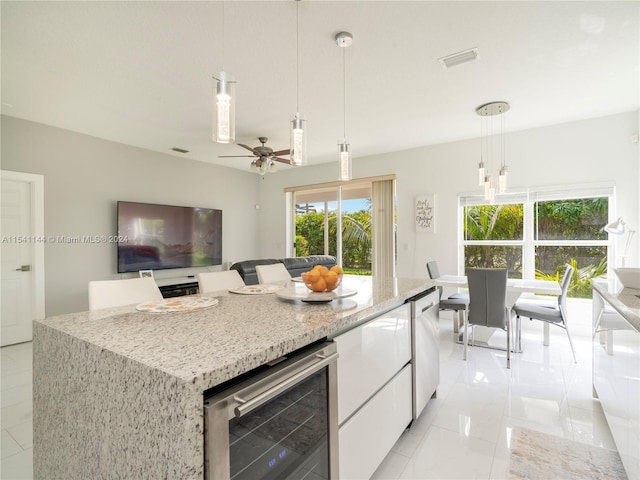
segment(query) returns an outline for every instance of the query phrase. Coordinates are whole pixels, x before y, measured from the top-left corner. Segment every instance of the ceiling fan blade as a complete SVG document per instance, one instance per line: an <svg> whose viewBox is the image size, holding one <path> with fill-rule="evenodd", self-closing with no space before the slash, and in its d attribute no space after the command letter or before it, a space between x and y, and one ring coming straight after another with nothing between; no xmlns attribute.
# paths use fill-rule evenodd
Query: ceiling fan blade
<svg viewBox="0 0 640 480"><path fill-rule="evenodd" d="M280 157L271 156L270 158L275 161L276 161L290 165L291 165L291 160L287 159L279 158Z"/></svg>
<svg viewBox="0 0 640 480"><path fill-rule="evenodd" d="M243 144L238 144L240 143L236 144L254 153L255 154L257 154L254 149L254 148L248 146Z"/></svg>
<svg viewBox="0 0 640 480"><path fill-rule="evenodd" d="M253 158L256 156L252 155L244 155L246 156L240 155L226 155L224 156L218 156L218 158Z"/></svg>
<svg viewBox="0 0 640 480"><path fill-rule="evenodd" d="M287 155L290 154L290 149L286 149L286 150L275 151L270 154L273 156Z"/></svg>

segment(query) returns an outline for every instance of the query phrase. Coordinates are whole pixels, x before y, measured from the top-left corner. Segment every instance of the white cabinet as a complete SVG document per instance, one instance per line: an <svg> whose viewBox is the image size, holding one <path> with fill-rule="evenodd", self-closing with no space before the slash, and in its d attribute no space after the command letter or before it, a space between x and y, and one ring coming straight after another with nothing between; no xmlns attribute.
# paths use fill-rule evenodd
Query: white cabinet
<svg viewBox="0 0 640 480"><path fill-rule="evenodd" d="M339 356L338 361L338 402L340 479L345 480L366 479L370 477L412 420L411 309L409 304L405 304L334 338Z"/></svg>
<svg viewBox="0 0 640 480"><path fill-rule="evenodd" d="M593 301L593 386L602 406L615 443L629 479L640 478L640 332L615 309L608 306L606 301L594 288Z"/></svg>
<svg viewBox="0 0 640 480"><path fill-rule="evenodd" d="M339 450L340 480L361 480L370 478L412 419L411 379L411 365L406 365L395 377L339 429Z"/></svg>
<svg viewBox="0 0 640 480"><path fill-rule="evenodd" d="M338 420L340 425L379 390L411 360L410 304L405 304L334 338L339 355L338 362Z"/></svg>

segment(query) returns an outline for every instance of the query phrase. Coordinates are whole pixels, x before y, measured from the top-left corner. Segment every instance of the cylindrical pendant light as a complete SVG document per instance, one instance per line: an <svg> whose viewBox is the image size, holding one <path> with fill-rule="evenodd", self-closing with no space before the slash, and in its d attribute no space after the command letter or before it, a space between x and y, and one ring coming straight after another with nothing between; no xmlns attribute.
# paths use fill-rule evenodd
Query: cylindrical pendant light
<svg viewBox="0 0 640 480"><path fill-rule="evenodd" d="M348 181L352 179L352 157L350 145L346 138L346 68L345 49L352 44L353 38L351 34L347 32L341 32L335 35L336 44L343 49L343 134L343 140L338 143L338 159L339 171L338 180L343 181Z"/></svg>
<svg viewBox="0 0 640 480"><path fill-rule="evenodd" d="M350 144L349 144L346 139L344 141L338 144L338 153L339 171L339 175L338 180L343 181L347 181L352 179L352 160Z"/></svg>
<svg viewBox="0 0 640 480"><path fill-rule="evenodd" d="M226 72L222 71L217 76L213 76L216 82L213 100L213 141L220 143L232 143L235 139L235 106L234 83Z"/></svg>

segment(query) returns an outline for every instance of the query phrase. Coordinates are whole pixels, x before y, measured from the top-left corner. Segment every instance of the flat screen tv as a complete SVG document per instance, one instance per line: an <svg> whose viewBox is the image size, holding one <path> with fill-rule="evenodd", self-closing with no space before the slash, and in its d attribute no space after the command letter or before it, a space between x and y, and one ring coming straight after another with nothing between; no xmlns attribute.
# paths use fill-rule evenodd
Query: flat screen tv
<svg viewBox="0 0 640 480"><path fill-rule="evenodd" d="M118 201L117 206L118 248L118 273L132 272L142 270L153 270L220 265L222 261L222 210Z"/></svg>

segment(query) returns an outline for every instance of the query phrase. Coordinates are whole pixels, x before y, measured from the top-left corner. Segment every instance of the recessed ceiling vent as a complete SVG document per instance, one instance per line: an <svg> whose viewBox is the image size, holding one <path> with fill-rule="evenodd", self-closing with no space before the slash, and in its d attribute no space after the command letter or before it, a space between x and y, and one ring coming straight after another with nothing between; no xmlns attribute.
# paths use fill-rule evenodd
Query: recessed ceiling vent
<svg viewBox="0 0 640 480"><path fill-rule="evenodd" d="M176 147L172 147L171 150L176 152L184 154L189 153L189 151L188 150Z"/></svg>
<svg viewBox="0 0 640 480"><path fill-rule="evenodd" d="M478 49L479 48L475 47L470 49L452 54L438 59L443 68L446 69L465 63L477 60L480 58Z"/></svg>

